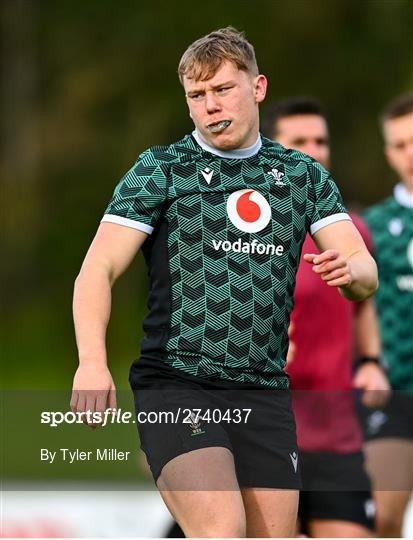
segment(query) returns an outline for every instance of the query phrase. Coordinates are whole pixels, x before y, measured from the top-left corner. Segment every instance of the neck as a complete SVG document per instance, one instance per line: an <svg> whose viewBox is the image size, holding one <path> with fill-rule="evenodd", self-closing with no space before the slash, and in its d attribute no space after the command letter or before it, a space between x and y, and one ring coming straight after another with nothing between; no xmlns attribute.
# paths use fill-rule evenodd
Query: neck
<svg viewBox="0 0 413 540"><path fill-rule="evenodd" d="M236 159L244 159L252 156L258 153L262 145L261 136L258 134L257 138L254 144L246 148L239 148L231 150L221 150L212 146L208 145L202 138L196 129L192 134L199 145L205 150L220 157Z"/></svg>

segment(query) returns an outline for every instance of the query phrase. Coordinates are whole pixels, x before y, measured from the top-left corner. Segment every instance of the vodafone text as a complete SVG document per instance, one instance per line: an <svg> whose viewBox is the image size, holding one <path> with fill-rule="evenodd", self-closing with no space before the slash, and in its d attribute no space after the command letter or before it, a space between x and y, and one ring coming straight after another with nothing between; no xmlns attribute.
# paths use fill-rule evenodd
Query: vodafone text
<svg viewBox="0 0 413 540"><path fill-rule="evenodd" d="M220 240L218 241L214 239L212 240L214 249L217 251L221 249L222 250L227 252L231 251L239 253L254 253L271 255L282 256L284 252L284 246L281 245L267 244L260 243L255 239L250 242L246 242L241 240L239 237L237 241L231 242L227 240L225 241Z"/></svg>

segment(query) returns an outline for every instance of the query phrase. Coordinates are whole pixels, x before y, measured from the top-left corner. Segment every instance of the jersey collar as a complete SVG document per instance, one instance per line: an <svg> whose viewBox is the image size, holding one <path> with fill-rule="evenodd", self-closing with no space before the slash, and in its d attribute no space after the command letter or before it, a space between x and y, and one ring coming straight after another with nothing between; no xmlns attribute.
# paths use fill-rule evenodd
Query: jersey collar
<svg viewBox="0 0 413 540"><path fill-rule="evenodd" d="M394 197L398 203L402 206L409 208L413 208L413 196L407 189L403 184L400 183L395 186L394 191Z"/></svg>
<svg viewBox="0 0 413 540"><path fill-rule="evenodd" d="M243 159L251 157L257 154L261 147L262 143L260 135L258 135L256 142L251 146L247 148L237 149L227 151L223 151L213 147L204 142L201 138L195 129L192 134L198 144L205 150L220 157L226 158L237 159Z"/></svg>

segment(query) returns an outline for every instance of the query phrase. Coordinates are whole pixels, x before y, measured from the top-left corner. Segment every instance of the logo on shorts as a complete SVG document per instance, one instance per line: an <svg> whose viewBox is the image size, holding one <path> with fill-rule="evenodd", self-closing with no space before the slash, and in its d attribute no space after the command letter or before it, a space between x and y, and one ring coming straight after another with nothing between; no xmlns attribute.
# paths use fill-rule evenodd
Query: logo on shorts
<svg viewBox="0 0 413 540"><path fill-rule="evenodd" d="M388 416L382 411L378 410L370 414L367 418L367 431L369 435L374 435L378 433L381 429L384 424L388 421Z"/></svg>
<svg viewBox="0 0 413 540"><path fill-rule="evenodd" d="M195 436L198 435L206 433L200 428L201 424L200 420L199 422L199 417L193 413L192 411L190 415L191 423L189 423L189 426L192 430L191 436Z"/></svg>
<svg viewBox="0 0 413 540"><path fill-rule="evenodd" d="M289 454L294 468L294 472L297 473L298 459L298 455L295 451Z"/></svg>
<svg viewBox="0 0 413 540"><path fill-rule="evenodd" d="M243 189L235 192L230 195L227 201L227 212L230 219L234 226L243 232L254 233L261 231L267 226L271 218L271 209L269 204L262 194L254 190L248 189Z"/></svg>
<svg viewBox="0 0 413 540"><path fill-rule="evenodd" d="M365 501L364 506L365 513L367 518L370 519L374 519L376 514L376 509L375 502L371 499L369 499Z"/></svg>

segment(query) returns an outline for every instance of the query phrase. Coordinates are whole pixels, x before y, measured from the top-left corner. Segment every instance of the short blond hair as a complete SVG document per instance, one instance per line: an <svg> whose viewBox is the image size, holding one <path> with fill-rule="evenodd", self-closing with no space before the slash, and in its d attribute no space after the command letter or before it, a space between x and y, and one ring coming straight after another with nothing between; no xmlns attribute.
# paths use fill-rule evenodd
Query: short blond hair
<svg viewBox="0 0 413 540"><path fill-rule="evenodd" d="M178 72L179 78L182 84L185 76L196 81L203 80L207 80L215 75L223 61L229 61L235 64L238 69L245 71L256 77L259 73L253 46L246 39L243 33L232 27L227 27L214 31L191 44L184 53L180 61L178 68Z"/></svg>

